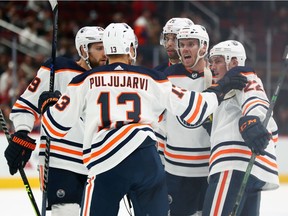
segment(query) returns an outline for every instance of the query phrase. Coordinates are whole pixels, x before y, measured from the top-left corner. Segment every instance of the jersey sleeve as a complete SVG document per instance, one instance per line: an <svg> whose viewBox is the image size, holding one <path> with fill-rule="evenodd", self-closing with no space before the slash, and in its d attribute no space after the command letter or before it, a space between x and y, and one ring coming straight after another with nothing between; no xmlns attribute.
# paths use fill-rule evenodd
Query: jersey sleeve
<svg viewBox="0 0 288 216"><path fill-rule="evenodd" d="M10 118L14 125L15 131L24 130L31 132L34 126L35 121L37 121L40 117L38 109L38 99L40 95L43 91L47 91L49 88L49 80L50 72L49 68L42 66L38 71L36 77L33 79L24 92L17 100L13 106L10 114Z"/></svg>
<svg viewBox="0 0 288 216"><path fill-rule="evenodd" d="M242 115L244 116L249 115L254 115L259 117L262 122L263 122L266 117L267 112L269 108L270 103L265 92L262 82L257 76L255 73L248 73L250 74L246 74L248 81L247 85L246 86L242 91L237 94L237 98L241 106ZM277 130L278 132L278 128L276 123L272 116L271 116L267 126L267 129L271 132L273 137L277 137L278 135Z"/></svg>
<svg viewBox="0 0 288 216"><path fill-rule="evenodd" d="M204 122L207 117L215 111L218 106L218 101L216 96L214 93L202 92L189 91L178 87L172 84L171 82L167 81L168 82L162 83L162 87L158 90L161 91L165 97L160 97L159 100L161 103L165 104L165 108L173 114L179 117L186 122L191 125L199 125Z"/></svg>
<svg viewBox="0 0 288 216"><path fill-rule="evenodd" d="M249 74L245 76L248 78L248 82L246 86L241 92L242 93L238 95L238 98L241 104L242 113L243 117L245 115L257 115L263 121L266 115L269 105L269 101L265 92L264 89L263 85L261 81L256 75L257 74Z"/></svg>
<svg viewBox="0 0 288 216"><path fill-rule="evenodd" d="M83 116L81 111L84 103L84 96L80 96L82 95L81 86L68 86L65 93L63 94L55 105L51 107L49 107L42 117L42 127L47 135L50 137L62 139L77 121Z"/></svg>

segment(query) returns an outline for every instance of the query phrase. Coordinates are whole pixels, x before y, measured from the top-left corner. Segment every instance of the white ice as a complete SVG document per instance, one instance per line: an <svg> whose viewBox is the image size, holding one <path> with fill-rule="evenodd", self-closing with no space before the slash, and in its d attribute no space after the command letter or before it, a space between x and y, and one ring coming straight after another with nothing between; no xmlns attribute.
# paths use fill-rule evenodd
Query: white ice
<svg viewBox="0 0 288 216"><path fill-rule="evenodd" d="M27 193L24 188L10 190L4 189L0 190L0 216L35 216L33 208L28 197ZM266 191L262 193L262 198L261 205L260 216L288 216L288 184L282 184L279 189L272 191ZM34 188L32 188L33 193L37 202L40 211L41 213L41 208L42 202L41 204L42 195L40 191ZM120 203L120 208L118 216L129 216L127 211L123 202ZM46 216L50 216L49 210L46 214Z"/></svg>

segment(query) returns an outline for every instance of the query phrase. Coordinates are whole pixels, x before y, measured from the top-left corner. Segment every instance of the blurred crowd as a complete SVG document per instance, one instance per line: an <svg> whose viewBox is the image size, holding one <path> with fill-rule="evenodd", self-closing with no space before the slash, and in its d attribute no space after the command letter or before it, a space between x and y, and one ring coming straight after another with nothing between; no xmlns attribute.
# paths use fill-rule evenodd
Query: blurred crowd
<svg viewBox="0 0 288 216"><path fill-rule="evenodd" d="M195 23L204 25L211 36L210 41L210 47L222 40L231 39L231 29L240 28L245 30L243 40L252 41L256 48L256 63L253 67L259 68L259 74L265 81L265 68L267 31L272 33L272 81L277 80L283 51L285 46L288 42L288 6L287 2L269 1L265 2L211 1L200 1L196 2L186 1L58 1L59 12L57 42L57 54L77 60L78 56L74 44L75 33L83 26L96 25L104 27L113 22L125 22L134 28L139 41L137 64L152 67L165 60L166 55L163 49L159 44L159 38L163 27L167 20L173 17L188 17ZM9 127L9 121L8 117L12 106L16 99L21 95L35 75L41 63L51 56L52 26L52 11L48 1L38 1L29 0L25 1L0 1L0 19L4 24L0 25L0 107L5 116ZM288 102L283 95L287 94L287 86L281 93L274 114L280 130L280 134L288 134ZM13 45L12 41L16 42L18 48L16 56L12 49ZM11 25L14 30L2 27L5 23Z"/></svg>

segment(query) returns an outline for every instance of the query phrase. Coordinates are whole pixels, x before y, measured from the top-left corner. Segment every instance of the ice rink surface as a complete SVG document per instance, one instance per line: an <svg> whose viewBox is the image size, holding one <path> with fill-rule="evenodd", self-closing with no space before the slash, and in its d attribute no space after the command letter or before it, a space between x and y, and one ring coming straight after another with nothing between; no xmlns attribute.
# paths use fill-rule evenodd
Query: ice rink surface
<svg viewBox="0 0 288 216"><path fill-rule="evenodd" d="M0 216L35 216L34 211L24 187L23 188L10 190L3 190L5 189L0 190ZM262 193L262 197L261 206L260 216L288 216L288 184L282 184L279 189L272 191L266 191ZM41 213L42 198L42 194L38 189L33 188L33 193L38 204L39 209ZM118 216L129 216L127 211L123 202L120 203L120 208ZM51 216L49 211L45 214L48 216Z"/></svg>

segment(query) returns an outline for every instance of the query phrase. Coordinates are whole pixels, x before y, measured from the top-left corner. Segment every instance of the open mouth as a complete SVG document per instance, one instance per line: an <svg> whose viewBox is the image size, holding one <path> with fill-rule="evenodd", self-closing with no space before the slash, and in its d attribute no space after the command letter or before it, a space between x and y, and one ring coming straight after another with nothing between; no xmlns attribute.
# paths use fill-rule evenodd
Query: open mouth
<svg viewBox="0 0 288 216"><path fill-rule="evenodd" d="M187 54L184 54L183 57L185 60L191 59L191 55Z"/></svg>

